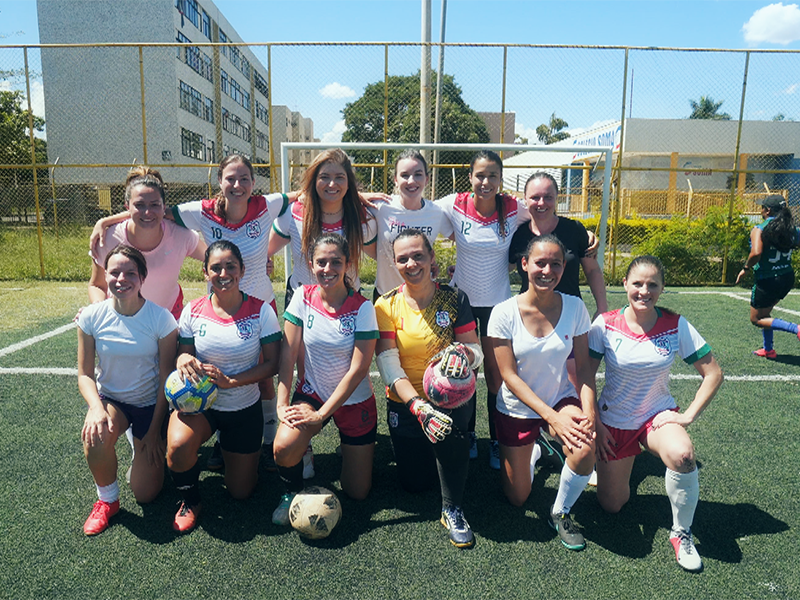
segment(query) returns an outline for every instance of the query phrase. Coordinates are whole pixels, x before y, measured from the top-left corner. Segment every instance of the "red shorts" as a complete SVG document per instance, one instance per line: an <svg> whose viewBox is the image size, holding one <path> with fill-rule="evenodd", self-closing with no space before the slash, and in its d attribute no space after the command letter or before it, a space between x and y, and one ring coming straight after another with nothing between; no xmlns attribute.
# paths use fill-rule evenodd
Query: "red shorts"
<svg viewBox="0 0 800 600"><path fill-rule="evenodd" d="M494 415L494 421L498 442L505 446L512 447L523 446L531 444L538 438L541 428L547 426L547 422L541 418L530 419L510 416L495 410ZM582 408L580 400L574 397L567 397L559 401L553 408L558 411L565 407L570 405Z"/></svg>
<svg viewBox="0 0 800 600"><path fill-rule="evenodd" d="M646 440L647 436L652 430L652 425L655 418L659 413L655 414L636 430L619 429L606 425L606 427L614 439L616 444L613 448L615 456L609 455L609 461L619 460L640 454L643 446L646 446ZM676 411L679 409L675 408L670 410Z"/></svg>
<svg viewBox="0 0 800 600"><path fill-rule="evenodd" d="M170 310L171 313L176 320L179 321L182 312L184 299L183 290L179 284L179 293L173 306Z"/></svg>

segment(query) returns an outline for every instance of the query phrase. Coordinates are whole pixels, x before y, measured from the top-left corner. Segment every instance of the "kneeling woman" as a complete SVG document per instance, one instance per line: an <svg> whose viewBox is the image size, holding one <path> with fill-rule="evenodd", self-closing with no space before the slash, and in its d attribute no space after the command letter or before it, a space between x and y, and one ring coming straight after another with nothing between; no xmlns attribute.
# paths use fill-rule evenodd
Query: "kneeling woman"
<svg viewBox="0 0 800 600"><path fill-rule="evenodd" d="M683 317L656 305L664 286L664 273L662 263L654 256L642 256L632 260L623 283L627 294L628 305L622 309L608 312L597 317L591 327L590 346L595 371L602 357L606 361L605 384L599 400L600 421L597 425L598 475L597 497L602 507L610 513L618 513L630 498L630 479L635 456L641 452L640 444L660 458L666 467L665 486L672 509L673 523L670 538L678 562L685 570L696 571L703 567L693 542L691 527L699 497L699 487L694 448L686 429L703 411L719 389L723 379L722 373L705 341ZM690 405L681 414L668 388L670 368L677 355L695 367L703 379Z"/></svg>
<svg viewBox="0 0 800 600"><path fill-rule="evenodd" d="M285 312L285 337L281 352L278 393L278 411L280 422L274 445L275 460L287 490L273 514L273 523L284 526L289 524L288 513L292 499L303 487L303 455L311 440L332 417L339 429L342 455L341 485L344 492L353 499L365 499L371 487L373 458L377 427L376 403L369 377L369 370L378 336L374 306L354 290L348 276L350 254L347 241L339 234L329 233L318 237L311 249L310 270L318 284L301 286L293 296ZM294 369L303 350L304 361L303 381L298 381L290 403L290 393Z"/></svg>
<svg viewBox="0 0 800 600"><path fill-rule="evenodd" d="M464 293L448 286L438 285L430 278L434 254L430 242L419 229L406 229L394 239L393 248L395 266L405 282L400 287L379 298L375 306L380 331L377 364L388 390L388 423L401 484L408 491L415 492L432 487L438 478L441 487L442 503L441 523L449 530L450 541L457 547L471 547L474 543L474 536L463 514L462 505L468 469L470 440L468 426L474 409L475 397L453 410L438 409L423 399L422 379L430 359L453 343L466 344L465 352L473 369L479 367L483 358L468 301Z"/></svg>
<svg viewBox="0 0 800 600"><path fill-rule="evenodd" d="M223 240L212 243L206 250L203 266L204 275L211 287L211 293L192 302L184 308L179 324L179 352L177 366L183 376L196 381L207 375L219 388L217 402L202 414L172 413L169 425L167 463L183 501L174 519L173 528L180 532L188 532L196 526L201 507L198 483L200 468L197 454L200 447L218 429L225 467L225 484L233 498L244 499L251 494L257 482L263 420L258 383L265 378L273 376L277 371L281 334L275 313L270 304L239 291L239 282L244 273L244 266L239 248L231 242Z"/></svg>
<svg viewBox="0 0 800 600"><path fill-rule="evenodd" d="M84 452L96 484L99 498L84 526L85 535L95 535L106 529L110 518L119 511L119 492L115 446L118 437L132 425L135 453L131 470L130 485L136 500L141 503L151 502L163 487L165 443L162 426L168 410L163 385L174 364L177 338L177 324L169 311L141 297L141 288L147 274L146 260L140 251L130 246L119 245L106 255L104 262L105 284L112 297L85 308L78 318L78 382L80 392L89 406L82 431ZM100 359L95 380L95 355Z"/></svg>
<svg viewBox="0 0 800 600"><path fill-rule="evenodd" d="M530 494L535 465L540 453L536 440L542 427L548 427L548 433L561 442L566 460L561 473L558 492L549 513L549 524L556 529L563 545L574 551L585 547L584 537L572 521L570 512L589 480L595 461L595 387L588 356L589 315L581 299L555 291L564 270L566 251L562 243L551 234L533 238L521 260L522 268L527 274L529 285L525 292L496 306L489 320L488 333L494 345L494 352L503 382L498 397L495 419L501 454L501 475L504 492L513 505L522 506ZM574 352L578 388L577 392L567 375L567 358Z"/></svg>

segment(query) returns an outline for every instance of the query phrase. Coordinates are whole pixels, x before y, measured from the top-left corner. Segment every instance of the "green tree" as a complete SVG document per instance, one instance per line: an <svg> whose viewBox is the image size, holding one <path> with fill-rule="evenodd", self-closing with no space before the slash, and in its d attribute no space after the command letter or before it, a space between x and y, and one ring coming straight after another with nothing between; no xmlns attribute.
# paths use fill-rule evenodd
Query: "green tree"
<svg viewBox="0 0 800 600"><path fill-rule="evenodd" d="M21 108L21 102L25 99L21 91L0 91L0 164L31 164L31 154L29 132L29 115L27 109ZM16 184L33 180L31 169L2 169L0 173L0 182ZM36 158L38 162L47 163L46 149L46 141L39 139L35 139ZM41 117L33 116L33 126L35 131L43 131L45 122ZM37 175L46 176L45 170L41 170Z"/></svg>
<svg viewBox="0 0 800 600"><path fill-rule="evenodd" d="M369 84L359 99L347 104L342 111L347 129L341 138L346 142L384 142L384 125L386 125L386 141L401 143L419 142L420 122L420 82L418 74L410 76L391 76L388 80L388 123L384 123L384 81ZM462 98L462 91L451 75L445 75L442 87L440 141L451 143L485 143L489 141L489 135L484 122L478 113L471 109ZM358 150L351 153L357 163L381 163L383 154L381 150ZM441 151L439 159L442 163L467 163L472 153ZM436 103L436 72L432 72L431 112ZM433 139L434 122L431 117L430 139Z"/></svg>
<svg viewBox="0 0 800 600"><path fill-rule="evenodd" d="M718 120L731 120L731 115L727 113L722 113L718 112L724 101L716 101L710 96L701 96L699 101L689 100L692 112L688 118L693 119Z"/></svg>
<svg viewBox="0 0 800 600"><path fill-rule="evenodd" d="M537 136L540 142L547 145L555 143L566 139L570 137L569 133L561 130L568 128L568 123L563 119L556 116L555 111L551 116L548 123L539 125L536 129Z"/></svg>

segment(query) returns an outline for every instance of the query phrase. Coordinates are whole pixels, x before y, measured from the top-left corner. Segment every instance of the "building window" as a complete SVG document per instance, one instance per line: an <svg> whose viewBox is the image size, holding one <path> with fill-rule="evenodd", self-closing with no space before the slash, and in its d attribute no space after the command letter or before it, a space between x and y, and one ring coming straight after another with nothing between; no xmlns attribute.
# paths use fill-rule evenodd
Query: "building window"
<svg viewBox="0 0 800 600"><path fill-rule="evenodd" d="M232 64L238 69L240 69L240 52L239 48L234 46L230 48L230 52L229 57Z"/></svg>
<svg viewBox="0 0 800 600"><path fill-rule="evenodd" d="M219 43L226 43L229 41L225 33L219 28ZM221 53L227 57L229 53L229 47L223 45L220 49Z"/></svg>
<svg viewBox="0 0 800 600"><path fill-rule="evenodd" d="M248 92L242 91L241 94L241 103L244 108L248 110L250 110L250 95Z"/></svg>
<svg viewBox="0 0 800 600"><path fill-rule="evenodd" d="M266 107L257 100L255 102L255 109L256 117L263 122L268 125L268 117L269 115L267 107Z"/></svg>
<svg viewBox="0 0 800 600"><path fill-rule="evenodd" d="M197 0L176 0L176 7L180 13L190 21L192 22L195 27L199 28L199 14Z"/></svg>
<svg viewBox="0 0 800 600"><path fill-rule="evenodd" d="M249 125L242 123L241 124L241 136L244 141L249 142L251 141L251 129Z"/></svg>
<svg viewBox="0 0 800 600"><path fill-rule="evenodd" d="M266 80L256 71L254 74L254 83L255 87L265 98L269 99L269 92Z"/></svg>
<svg viewBox="0 0 800 600"><path fill-rule="evenodd" d="M256 130L256 146L265 150L268 150L268 135Z"/></svg>
<svg viewBox="0 0 800 600"><path fill-rule="evenodd" d="M213 82L213 61L207 54L195 46L179 47L177 57L185 62L189 67L208 80ZM191 43L191 40L178 30L176 37L176 41L180 43Z"/></svg>
<svg viewBox="0 0 800 600"><path fill-rule="evenodd" d="M251 78L250 77L250 69L251 69L249 61L243 56L241 58L241 65L240 69L247 79Z"/></svg>
<svg viewBox="0 0 800 600"><path fill-rule="evenodd" d="M211 40L211 35L212 30L210 17L206 11L202 10L201 30L204 36L209 40Z"/></svg>
<svg viewBox="0 0 800 600"><path fill-rule="evenodd" d="M220 71L221 81L220 85L221 91L227 95L230 95L229 86L229 80L228 75L226 71L221 69Z"/></svg>
<svg viewBox="0 0 800 600"><path fill-rule="evenodd" d="M211 123L214 123L214 105L213 101L209 98L204 98L204 116L205 120Z"/></svg>
<svg viewBox="0 0 800 600"><path fill-rule="evenodd" d="M196 159L201 161L204 160L205 146L203 136L184 128L181 128L181 138L182 154L185 156Z"/></svg>
<svg viewBox="0 0 800 600"><path fill-rule="evenodd" d="M215 144L213 140L208 139L206 149L206 162L211 163L216 163L217 161L216 157Z"/></svg>

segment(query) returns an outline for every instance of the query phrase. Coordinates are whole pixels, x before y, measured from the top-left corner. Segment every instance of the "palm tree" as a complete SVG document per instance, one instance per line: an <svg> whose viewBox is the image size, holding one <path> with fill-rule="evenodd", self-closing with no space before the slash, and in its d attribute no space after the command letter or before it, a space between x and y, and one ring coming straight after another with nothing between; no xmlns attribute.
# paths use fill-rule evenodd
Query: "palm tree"
<svg viewBox="0 0 800 600"><path fill-rule="evenodd" d="M561 131L569 126L566 121L558 117L553 113L550 118L549 123L540 125L536 129L537 136L540 142L547 145L561 141L570 137L569 133L565 131Z"/></svg>
<svg viewBox="0 0 800 600"><path fill-rule="evenodd" d="M724 101L717 102L710 96L701 96L698 103L693 100L689 100L690 104L692 108L692 112L688 118L693 119L722 120L731 120L730 114L718 112Z"/></svg>

